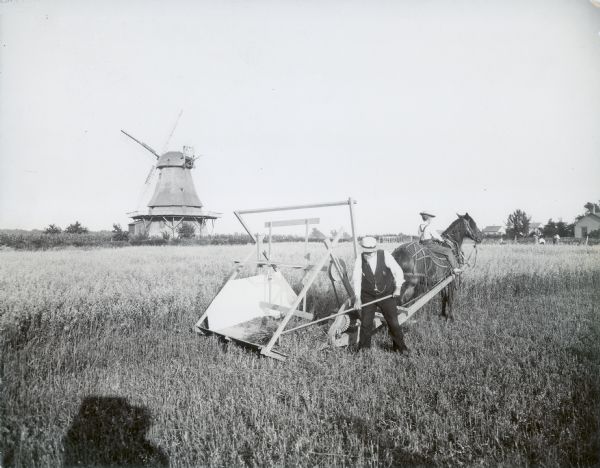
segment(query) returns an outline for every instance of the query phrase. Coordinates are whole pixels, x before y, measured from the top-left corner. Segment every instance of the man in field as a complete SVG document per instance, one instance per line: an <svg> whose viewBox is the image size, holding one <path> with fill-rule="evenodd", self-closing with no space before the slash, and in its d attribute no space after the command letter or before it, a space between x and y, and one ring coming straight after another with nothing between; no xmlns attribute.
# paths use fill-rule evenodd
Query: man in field
<svg viewBox="0 0 600 468"><path fill-rule="evenodd" d="M451 266L454 274L460 274L462 271L459 266L451 247L443 244L447 244L446 240L442 238L432 226L432 219L436 216L429 212L425 211L420 212L423 222L423 223L419 225L418 234L420 239L420 243L424 245L434 253L442 256L446 258Z"/></svg>
<svg viewBox="0 0 600 468"><path fill-rule="evenodd" d="M374 237L364 237L361 241L362 252L355 262L353 273L353 284L356 297L355 310L361 311L361 322L358 349L367 349L371 347L371 339L374 329L374 318L376 310L380 309L388 325L393 342L393 350L407 354L408 349L404 341L403 333L398 322L395 297L400 296L400 289L404 281L404 276L402 270L390 253L377 248L377 243ZM392 295L372 305L362 306L362 304Z"/></svg>

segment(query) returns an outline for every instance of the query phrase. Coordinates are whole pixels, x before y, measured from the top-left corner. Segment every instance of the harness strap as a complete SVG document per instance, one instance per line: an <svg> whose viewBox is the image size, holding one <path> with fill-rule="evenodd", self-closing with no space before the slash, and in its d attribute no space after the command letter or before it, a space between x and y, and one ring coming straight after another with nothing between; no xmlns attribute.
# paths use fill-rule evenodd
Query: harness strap
<svg viewBox="0 0 600 468"><path fill-rule="evenodd" d="M469 255L465 263L467 266L472 268L476 266L477 260L478 251L477 244L473 244L473 249ZM475 254L473 264L470 263L470 260L474 252Z"/></svg>

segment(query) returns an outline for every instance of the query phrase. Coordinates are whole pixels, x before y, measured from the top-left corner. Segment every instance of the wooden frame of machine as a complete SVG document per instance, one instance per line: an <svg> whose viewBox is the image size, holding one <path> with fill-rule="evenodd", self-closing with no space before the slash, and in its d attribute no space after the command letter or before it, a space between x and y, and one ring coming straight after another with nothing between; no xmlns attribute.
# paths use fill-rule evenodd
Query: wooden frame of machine
<svg viewBox="0 0 600 468"><path fill-rule="evenodd" d="M354 206L357 202L351 198L345 201L234 211L235 215L256 245L256 260L251 260L254 250L250 252L244 260L234 261L235 265L230 275L217 295L195 325L195 329L198 333L217 335L229 341L233 341L259 351L263 355L285 361L286 355L274 348L281 336L295 329L285 330L292 317L296 317L309 321L304 325L312 325L314 316L306 310L306 295L320 273L328 271L327 261L331 258L331 267L336 269L337 275L344 279L343 284L348 294L353 295L346 272L341 263L334 253L334 249L338 243L343 233L343 228L339 229L333 240L323 239L326 249L325 253L313 263L299 264L292 264L274 261L270 257L272 242L272 230L276 227L306 225L305 246L308 241L308 226L319 222L318 218L310 218L268 222L264 225L269 229L268 242L268 250L261 252L262 238L253 234L244 220L243 215L342 206L348 206L354 255L358 255L358 241L355 226ZM279 311L281 321L266 345L262 345L234 336L233 334L213 329L205 322L209 316L211 306L228 285L237 278L242 268L249 265L266 268L269 273L284 268L304 270L303 288L288 306L283 307L269 302L260 304L272 311Z"/></svg>
<svg viewBox="0 0 600 468"><path fill-rule="evenodd" d="M314 263L308 261L304 264L291 264L271 260L272 229L276 227L305 225L305 247L308 241L308 226L319 222L319 218L308 218L266 222L265 226L268 230L268 250L262 250L263 238L258 235L254 236L242 216L250 214L341 206L348 206L354 254L355 259L358 255L358 240L356 232L354 206L357 202L350 197L347 201L234 211L234 213L256 246L243 260L234 260L235 265L226 281L194 326L196 332L203 335L215 335L257 351L262 355L284 361L288 356L275 347L282 336L333 319L337 319L355 311L351 306L355 296L344 263L335 255L334 250L342 236L343 228L339 229L333 239L322 239L326 250ZM238 334L239 327L220 328L216 326L211 327L211 308L224 296L230 296L236 292L227 289L236 281L241 270L249 265L266 270L265 281L258 285L267 290L268 300L261 300L250 296L238 298L238 303L220 309L221 313L232 314L240 308L235 306L250 306L253 299L263 311L268 312L279 320L277 327L266 344L259 344ZM339 304L339 309L337 313L316 320L306 309L306 295L321 272L328 272L335 292L334 274L347 293L348 299ZM291 293L283 306L272 301L271 284L276 285L278 270L287 268L305 271L301 291L296 295L283 279L283 289L288 288ZM403 324L413 315L454 280L454 276L450 275L439 282L424 294L414 298L407 304L397 307L399 324ZM329 345L339 347L354 344L358 338L358 331L337 333L332 325L329 334ZM306 322L294 327L286 328L293 316ZM377 329L382 325L383 316L376 313ZM372 302L374 303L390 297L390 295ZM250 260L254 253L257 260Z"/></svg>

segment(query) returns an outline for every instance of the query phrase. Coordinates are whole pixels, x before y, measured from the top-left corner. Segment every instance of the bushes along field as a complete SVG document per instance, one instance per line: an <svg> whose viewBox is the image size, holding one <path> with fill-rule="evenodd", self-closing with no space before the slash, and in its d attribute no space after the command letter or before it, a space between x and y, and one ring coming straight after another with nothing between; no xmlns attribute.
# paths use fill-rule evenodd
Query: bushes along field
<svg viewBox="0 0 600 468"><path fill-rule="evenodd" d="M508 466L532 464L550 466L599 464L600 352L600 248L484 245L474 268L465 272L453 323L440 320L437 301L421 310L404 330L412 353L408 359L391 353L387 333L379 333L371 352L356 354L340 349L318 352L327 328L314 327L285 339L283 346L292 355L286 363L261 358L234 345L221 345L217 339L198 336L190 330L229 272L232 258L242 258L250 246L220 246L0 252L0 452L6 466L55 466L62 463L126 461L122 448L134 463L169 461L172 466L307 465L381 465L416 464ZM332 291L324 278L308 301L321 311L336 308ZM301 254L303 246L291 243L288 250ZM352 249L347 243L341 247L348 261ZM315 254L324 248L310 244ZM99 459L109 451L113 459Z"/></svg>
<svg viewBox="0 0 600 468"><path fill-rule="evenodd" d="M230 245L243 245L252 242L247 234L216 234L192 238L182 237L149 237L141 235L128 237L127 232L114 232L105 231L82 233L74 233L62 232L50 233L38 231L8 230L0 230L0 250L50 250L63 249L71 247L92 248L110 248L134 246L170 246L175 245L179 246ZM304 236L273 234L273 242L279 243L284 242L298 242L304 240ZM309 242L321 242L316 238L310 238Z"/></svg>

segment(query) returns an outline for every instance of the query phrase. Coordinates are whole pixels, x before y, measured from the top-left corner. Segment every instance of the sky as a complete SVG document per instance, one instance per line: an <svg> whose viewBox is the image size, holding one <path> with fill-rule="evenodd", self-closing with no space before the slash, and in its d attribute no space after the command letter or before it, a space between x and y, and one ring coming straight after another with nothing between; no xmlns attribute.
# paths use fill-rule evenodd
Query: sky
<svg viewBox="0 0 600 468"><path fill-rule="evenodd" d="M123 129L160 151L192 145L200 156L192 173L197 191L207 210L223 213L213 232L242 232L232 210L355 199L358 233L416 233L421 210L434 211L439 228L444 228L460 213L468 212L480 226L503 224L510 213L519 207L539 222L561 218L568 222L583 211L584 202L600 200L600 9L587 0L480 1L476 0L350 1L54 1L2 0L0 4L0 229L39 229L53 223L63 227L77 220L92 230L111 229L113 223L128 224L127 212L135 211L154 157L119 132ZM347 209L320 213L325 231L347 217ZM168 137L182 109L181 117L167 146Z"/></svg>

